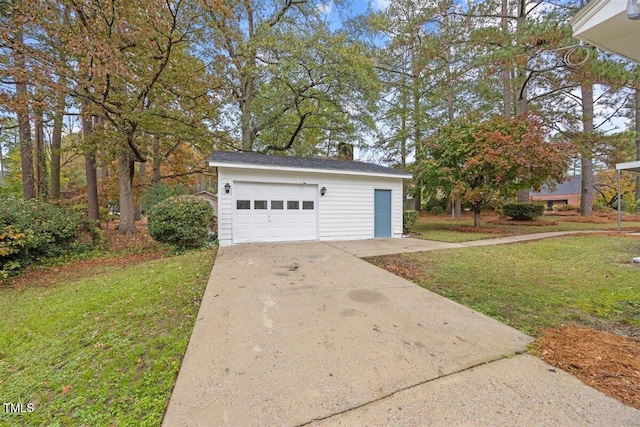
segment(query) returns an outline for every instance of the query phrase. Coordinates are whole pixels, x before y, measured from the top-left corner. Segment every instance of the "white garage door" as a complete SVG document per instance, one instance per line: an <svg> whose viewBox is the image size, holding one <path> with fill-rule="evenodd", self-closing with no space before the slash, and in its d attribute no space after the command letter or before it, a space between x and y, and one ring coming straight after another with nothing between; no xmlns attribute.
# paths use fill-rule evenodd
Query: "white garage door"
<svg viewBox="0 0 640 427"><path fill-rule="evenodd" d="M317 226L317 186L313 185L276 184L236 182L234 186L233 215L232 219L233 227L233 243L287 241L316 240L318 235Z"/></svg>

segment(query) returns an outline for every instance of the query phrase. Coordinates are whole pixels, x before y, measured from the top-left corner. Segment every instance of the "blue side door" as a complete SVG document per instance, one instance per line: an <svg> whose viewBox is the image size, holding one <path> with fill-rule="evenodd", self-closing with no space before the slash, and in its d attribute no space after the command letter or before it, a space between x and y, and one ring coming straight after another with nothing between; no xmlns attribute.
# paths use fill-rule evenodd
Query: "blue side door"
<svg viewBox="0 0 640 427"><path fill-rule="evenodd" d="M378 238L391 237L391 190L382 190L374 189L374 237Z"/></svg>

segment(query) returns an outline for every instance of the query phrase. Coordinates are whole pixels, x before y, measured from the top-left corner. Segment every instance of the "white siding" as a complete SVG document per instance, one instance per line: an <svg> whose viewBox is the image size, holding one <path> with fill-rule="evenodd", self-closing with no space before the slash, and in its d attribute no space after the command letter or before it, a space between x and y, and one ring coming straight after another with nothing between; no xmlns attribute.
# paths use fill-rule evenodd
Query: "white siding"
<svg viewBox="0 0 640 427"><path fill-rule="evenodd" d="M235 182L247 182L301 184L316 185L318 194L318 240L345 240L368 239L374 237L374 189L392 190L392 237L402 237L402 178L361 176L331 174L310 171L306 173L273 170L269 171L246 168L231 168L218 166L218 206L219 210L218 227L218 235L221 247L233 244L232 227L232 204ZM223 187L228 182L231 186L230 194L226 194ZM325 196L319 196L319 190L325 186L327 190Z"/></svg>

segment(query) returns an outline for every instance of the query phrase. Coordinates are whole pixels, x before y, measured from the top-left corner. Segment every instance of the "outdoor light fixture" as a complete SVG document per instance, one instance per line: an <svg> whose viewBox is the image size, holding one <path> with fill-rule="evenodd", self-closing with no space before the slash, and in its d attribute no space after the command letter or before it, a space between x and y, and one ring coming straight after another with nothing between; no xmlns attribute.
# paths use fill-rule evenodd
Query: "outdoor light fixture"
<svg viewBox="0 0 640 427"><path fill-rule="evenodd" d="M640 20L640 10L638 5L637 0L628 0L627 9L627 15L628 19L635 20Z"/></svg>
<svg viewBox="0 0 640 427"><path fill-rule="evenodd" d="M326 187L323 186L320 190L321 197L322 196L324 196L325 195L327 190Z"/></svg>
<svg viewBox="0 0 640 427"><path fill-rule="evenodd" d="M227 192L227 195L230 191L230 189L231 187L229 183L226 183L224 187L225 191L226 194Z"/></svg>

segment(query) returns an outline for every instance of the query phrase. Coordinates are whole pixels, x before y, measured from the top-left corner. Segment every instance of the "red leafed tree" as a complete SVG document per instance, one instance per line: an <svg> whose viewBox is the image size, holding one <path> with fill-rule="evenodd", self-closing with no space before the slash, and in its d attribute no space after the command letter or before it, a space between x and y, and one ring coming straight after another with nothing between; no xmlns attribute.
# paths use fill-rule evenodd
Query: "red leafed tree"
<svg viewBox="0 0 640 427"><path fill-rule="evenodd" d="M416 165L416 173L422 186L442 190L445 194L449 193L471 204L474 212L474 225L479 228L481 210L501 198L513 197L519 189L538 189L549 180L562 180L568 168L568 164L571 153L569 144L562 142L553 142L549 140L540 120L532 114L516 118L496 117L488 121L479 123L468 120L458 120L443 128L425 143L426 157Z"/></svg>

